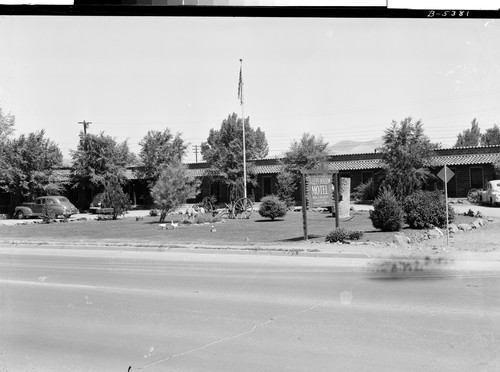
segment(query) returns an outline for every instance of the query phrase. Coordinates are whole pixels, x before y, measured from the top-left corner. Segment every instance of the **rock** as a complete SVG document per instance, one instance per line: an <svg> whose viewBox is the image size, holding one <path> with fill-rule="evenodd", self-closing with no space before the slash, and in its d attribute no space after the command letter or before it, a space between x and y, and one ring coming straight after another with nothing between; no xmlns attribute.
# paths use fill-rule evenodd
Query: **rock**
<svg viewBox="0 0 500 372"><path fill-rule="evenodd" d="M479 229L481 226L481 224L476 220L472 222L472 227L475 229Z"/></svg>
<svg viewBox="0 0 500 372"><path fill-rule="evenodd" d="M452 233L458 233L459 231L459 229L456 224L452 223L453 224L449 224L449 232Z"/></svg>
<svg viewBox="0 0 500 372"><path fill-rule="evenodd" d="M468 231L472 230L472 229L471 225L470 225L466 223L462 223L458 225L458 229L464 231Z"/></svg>
<svg viewBox="0 0 500 372"><path fill-rule="evenodd" d="M491 217L487 217L487 221L489 222L493 222L493 218Z"/></svg>
<svg viewBox="0 0 500 372"><path fill-rule="evenodd" d="M427 231L427 233L428 237L432 239L435 238L439 238L445 235L443 233L439 228L434 228Z"/></svg>
<svg viewBox="0 0 500 372"><path fill-rule="evenodd" d="M485 223L483 219L481 218L477 218L475 222L477 221L477 222L480 226L484 226Z"/></svg>
<svg viewBox="0 0 500 372"><path fill-rule="evenodd" d="M405 245L410 243L410 239L403 234L396 234L393 239L393 243L397 244L395 245L401 245L399 246Z"/></svg>

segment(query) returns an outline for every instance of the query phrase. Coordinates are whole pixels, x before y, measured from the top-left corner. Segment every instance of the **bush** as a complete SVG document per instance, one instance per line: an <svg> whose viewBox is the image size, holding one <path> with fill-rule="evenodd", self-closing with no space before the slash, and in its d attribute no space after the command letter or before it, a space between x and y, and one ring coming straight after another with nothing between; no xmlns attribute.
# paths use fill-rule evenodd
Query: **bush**
<svg viewBox="0 0 500 372"><path fill-rule="evenodd" d="M151 217L155 217L158 216L159 213L157 209L151 209L149 213L149 214Z"/></svg>
<svg viewBox="0 0 500 372"><path fill-rule="evenodd" d="M404 213L402 207L390 189L384 189L381 193L375 200L373 206L374 210L370 211L370 218L374 227L383 231L397 231L401 230L404 222Z"/></svg>
<svg viewBox="0 0 500 372"><path fill-rule="evenodd" d="M262 197L259 213L262 217L271 218L272 221L276 218L283 217L287 214L287 207L286 202L282 201L278 197L273 195L270 195L263 198Z"/></svg>
<svg viewBox="0 0 500 372"><path fill-rule="evenodd" d="M339 228L334 230L333 230L326 236L325 241L330 243L339 242L343 243L349 240L358 240L363 236L363 232L362 231L354 230L347 230L343 228Z"/></svg>
<svg viewBox="0 0 500 372"><path fill-rule="evenodd" d="M404 208L406 215L406 221L411 228L418 229L437 227L441 228L446 226L446 202L444 194L440 191L435 191L431 192L427 191L418 191L404 199ZM449 213L448 218L451 223L454 219L454 212L453 208L449 207Z"/></svg>
<svg viewBox="0 0 500 372"><path fill-rule="evenodd" d="M357 186L354 190L353 197L355 201L363 201L374 200L376 195L375 190L373 178L370 178L366 183L362 183Z"/></svg>

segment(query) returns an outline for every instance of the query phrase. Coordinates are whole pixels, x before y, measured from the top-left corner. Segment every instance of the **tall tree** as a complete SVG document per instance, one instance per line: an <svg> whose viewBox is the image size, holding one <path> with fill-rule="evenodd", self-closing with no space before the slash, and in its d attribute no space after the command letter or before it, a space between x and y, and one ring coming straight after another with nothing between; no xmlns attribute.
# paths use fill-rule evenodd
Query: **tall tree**
<svg viewBox="0 0 500 372"><path fill-rule="evenodd" d="M382 187L391 188L395 196L400 200L420 189L432 175L428 168L431 164L431 158L434 150L439 146L430 142L430 139L424 134L423 123L419 120L413 123L411 117L407 117L399 123L393 121L391 127L386 130L383 137L384 145L381 150L383 163L384 177L382 183Z"/></svg>
<svg viewBox="0 0 500 372"><path fill-rule="evenodd" d="M304 169L311 169L322 168L326 164L328 155L327 151L328 143L320 136L316 137L316 136L308 133L304 133L299 141L295 140L291 144L290 149L286 152L282 162L286 171L293 174L296 182L300 181L301 171Z"/></svg>
<svg viewBox="0 0 500 372"><path fill-rule="evenodd" d="M188 176L187 171L187 167L178 161L175 161L167 165L163 165L159 172L159 176L152 188L151 193L154 203L161 211L160 222L163 222L167 214L182 204L186 202L187 199L194 198L199 192L200 181Z"/></svg>
<svg viewBox="0 0 500 372"><path fill-rule="evenodd" d="M8 189L9 170L11 166L8 162L8 155L10 152L10 143L9 141L12 134L14 132L15 118L14 116L10 114L4 115L0 106L0 190L4 190L4 191Z"/></svg>
<svg viewBox="0 0 500 372"><path fill-rule="evenodd" d="M4 115L1 106L0 108L0 145L4 141L8 139L13 133L14 132L15 120L15 116L10 114L11 113Z"/></svg>
<svg viewBox="0 0 500 372"><path fill-rule="evenodd" d="M160 169L162 166L181 161L186 153L187 146L182 139L180 133L178 133L174 136L167 127L163 132L154 130L148 132L144 138L140 142L141 149L139 155L143 165L143 169L141 172L141 178L149 180L154 183L158 179Z"/></svg>
<svg viewBox="0 0 500 372"><path fill-rule="evenodd" d="M63 179L55 172L54 167L62 165L62 154L56 143L46 138L44 130L27 134L23 134L12 140L6 140L3 144L4 166L0 182L0 186L3 190L8 191L14 194L15 203L21 200L30 200L40 195L56 194L62 191L65 183Z"/></svg>
<svg viewBox="0 0 500 372"><path fill-rule="evenodd" d="M500 145L500 128L499 128L496 123L492 128L488 128L485 133L484 132L481 136L481 145L484 146Z"/></svg>
<svg viewBox="0 0 500 372"><path fill-rule="evenodd" d="M130 152L126 141L122 143L117 143L111 136L105 136L102 132L100 135L80 133L80 140L76 151L71 152L73 162L72 179L75 188L78 186L91 189L97 192L101 192L110 180L123 184L126 180L125 174L126 166L133 160L133 156Z"/></svg>
<svg viewBox="0 0 500 372"><path fill-rule="evenodd" d="M202 143L201 148L201 153L204 159L210 166L214 174L229 185L232 192L236 190L242 189L243 171L243 137L242 120L234 113L224 119L219 130L211 129L207 141ZM246 157L247 161L265 158L268 153L268 144L264 133L260 128L254 129L250 126L249 118L245 118L245 143ZM249 162L247 178L247 181L253 182L251 165Z"/></svg>
<svg viewBox="0 0 500 372"><path fill-rule="evenodd" d="M471 123L471 128L465 130L457 136L457 141L455 147L478 146L480 143L481 135L479 125L475 117Z"/></svg>

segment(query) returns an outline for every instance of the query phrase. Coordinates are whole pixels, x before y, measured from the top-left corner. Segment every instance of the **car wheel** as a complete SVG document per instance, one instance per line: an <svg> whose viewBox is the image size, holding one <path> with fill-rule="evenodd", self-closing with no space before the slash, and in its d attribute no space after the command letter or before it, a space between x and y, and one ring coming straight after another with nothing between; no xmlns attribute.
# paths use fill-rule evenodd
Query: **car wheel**
<svg viewBox="0 0 500 372"><path fill-rule="evenodd" d="M16 218L19 219L24 219L25 217L24 213L22 211L18 211L16 214Z"/></svg>

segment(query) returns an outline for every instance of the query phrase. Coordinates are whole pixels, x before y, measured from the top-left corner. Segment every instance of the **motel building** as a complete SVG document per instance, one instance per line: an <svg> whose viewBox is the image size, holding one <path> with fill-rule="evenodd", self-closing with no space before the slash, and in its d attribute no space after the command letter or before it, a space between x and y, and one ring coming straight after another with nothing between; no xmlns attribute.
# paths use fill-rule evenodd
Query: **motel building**
<svg viewBox="0 0 500 372"><path fill-rule="evenodd" d="M500 145L482 147L466 147L439 149L434 151L433 164L431 171L435 176L445 165L455 174L448 183L448 197L453 198L465 198L470 189L483 189L488 181L495 179L494 163L500 160ZM339 178L350 178L351 195L357 186L373 178L375 185L381 182L382 162L380 152L353 154L341 154L329 156L326 170L338 171ZM247 196L258 203L264 196L277 193L277 176L283 169L279 159L247 160L247 165L252 168L256 182L255 186L248 185ZM208 164L201 162L188 164L188 175L202 179L201 191L197 198L187 202L196 203L208 196L214 196L219 204L229 203L229 191L227 185L212 176ZM148 202L148 190L147 181L137 178L137 167L131 167L126 170L127 183L124 187L124 191L129 195L133 205L147 208L151 206ZM80 210L87 210L94 196L91 190L74 188L69 185L64 195L70 199ZM0 213L7 213L9 209L13 209L13 202L11 196L7 193L0 193ZM425 187L429 190L444 190L444 183L436 176ZM56 170L70 181L71 167L64 167ZM297 204L301 204L300 190L298 190L295 199Z"/></svg>

